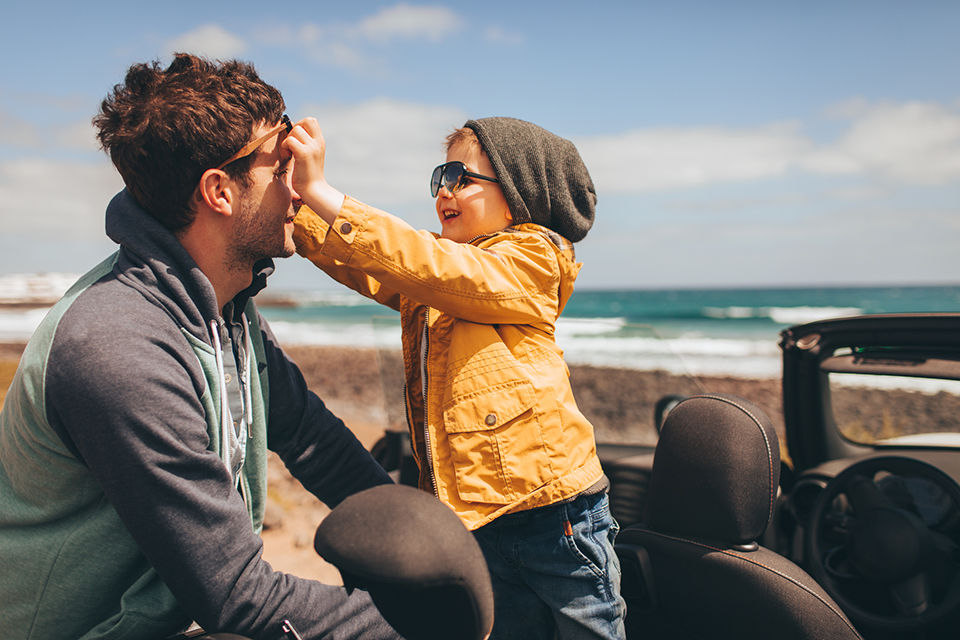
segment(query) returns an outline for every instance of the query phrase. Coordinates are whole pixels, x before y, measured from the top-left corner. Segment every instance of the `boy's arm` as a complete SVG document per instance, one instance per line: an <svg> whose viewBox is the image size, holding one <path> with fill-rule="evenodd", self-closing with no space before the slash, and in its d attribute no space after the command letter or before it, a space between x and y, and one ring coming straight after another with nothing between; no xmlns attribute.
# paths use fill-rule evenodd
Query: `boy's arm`
<svg viewBox="0 0 960 640"><path fill-rule="evenodd" d="M297 123L282 143L283 152L292 155L292 187L302 206L295 219L294 239L298 252L339 282L363 295L399 311L400 300L398 292L385 289L380 282L361 271L324 255L322 249L329 226L344 201L344 195L327 183L324 175L325 151L325 141L316 118L307 118Z"/></svg>
<svg viewBox="0 0 960 640"><path fill-rule="evenodd" d="M340 261L328 257L322 251L324 242L330 226L306 205L303 205L294 221L294 239L298 253L312 262L336 281L361 294L395 310L400 310L400 294L386 287L380 282L361 271Z"/></svg>
<svg viewBox="0 0 960 640"><path fill-rule="evenodd" d="M293 158L292 187L306 205L297 216L299 225L329 225L321 245L305 249L316 264L318 258L352 267L410 299L472 322L538 325L551 332L559 310L560 270L556 254L546 239L530 234L518 234L517 241L499 243L496 252L439 238L427 232L414 230L398 218L347 198L327 182L325 176L325 141L316 119L308 118L296 124L281 145Z"/></svg>
<svg viewBox="0 0 960 640"><path fill-rule="evenodd" d="M503 240L485 249L440 238L428 232L415 230L401 219L347 197L323 244L311 258L341 263L366 274L390 289L401 291L405 297L468 321L490 324L532 324L550 331L556 319L559 305L560 269L556 253L546 238L534 233L505 234Z"/></svg>

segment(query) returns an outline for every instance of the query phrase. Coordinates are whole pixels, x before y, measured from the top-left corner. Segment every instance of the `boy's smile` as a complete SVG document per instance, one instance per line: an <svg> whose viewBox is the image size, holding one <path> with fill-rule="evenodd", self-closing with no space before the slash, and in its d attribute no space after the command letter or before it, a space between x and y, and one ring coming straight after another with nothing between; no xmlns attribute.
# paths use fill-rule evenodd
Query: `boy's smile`
<svg viewBox="0 0 960 640"><path fill-rule="evenodd" d="M442 228L441 237L458 242L468 242L478 236L503 230L512 223L512 216L499 184L492 182L467 178L467 184L453 194L443 186L439 189L436 199L436 208ZM487 176L495 176L493 168L487 156L478 144L460 143L449 148L446 159L447 162L460 161L472 172Z"/></svg>

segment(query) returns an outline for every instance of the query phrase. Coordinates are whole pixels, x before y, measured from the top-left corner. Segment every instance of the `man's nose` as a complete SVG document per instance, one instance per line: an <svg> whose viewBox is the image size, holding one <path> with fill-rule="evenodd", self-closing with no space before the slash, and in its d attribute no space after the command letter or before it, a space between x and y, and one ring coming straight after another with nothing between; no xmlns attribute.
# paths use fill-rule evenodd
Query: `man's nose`
<svg viewBox="0 0 960 640"><path fill-rule="evenodd" d="M291 194L291 199L295 202L301 201L300 197L293 185L292 179L293 173L293 160L291 160L290 165L288 169L284 176L284 184L289 190Z"/></svg>

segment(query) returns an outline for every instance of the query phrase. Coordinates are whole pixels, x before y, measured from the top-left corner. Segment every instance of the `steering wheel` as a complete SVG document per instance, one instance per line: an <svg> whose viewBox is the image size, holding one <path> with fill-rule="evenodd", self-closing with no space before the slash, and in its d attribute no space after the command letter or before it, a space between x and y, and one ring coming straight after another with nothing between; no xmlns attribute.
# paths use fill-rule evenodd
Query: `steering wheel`
<svg viewBox="0 0 960 640"><path fill-rule="evenodd" d="M958 544L949 537L928 527L914 510L896 504L875 484L875 478L881 470L900 477L923 478L933 483L950 498L952 515L960 514L960 486L942 471L920 460L896 456L884 456L865 459L853 464L830 481L814 503L806 533L806 552L810 573L858 626L901 632L920 631L936 624L960 610L960 572L956 561ZM839 516L834 505L840 496L845 496L849 508ZM889 602L893 603L894 612L889 612Z"/></svg>

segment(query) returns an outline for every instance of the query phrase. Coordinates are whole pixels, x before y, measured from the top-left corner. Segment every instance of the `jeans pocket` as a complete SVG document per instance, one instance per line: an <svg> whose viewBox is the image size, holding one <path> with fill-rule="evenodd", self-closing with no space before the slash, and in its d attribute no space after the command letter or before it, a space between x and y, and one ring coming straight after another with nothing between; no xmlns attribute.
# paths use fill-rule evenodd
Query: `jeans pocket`
<svg viewBox="0 0 960 640"><path fill-rule="evenodd" d="M620 526L618 522L613 518L612 513L610 517L611 525L608 529L608 537L610 545L614 545L616 538L620 531Z"/></svg>
<svg viewBox="0 0 960 640"><path fill-rule="evenodd" d="M598 577L604 580L608 579L608 568L614 553L613 540L619 527L610 514L605 494L592 508L576 508L580 500L570 503L567 510L569 527L565 532L565 541L569 550L581 564L587 567Z"/></svg>

